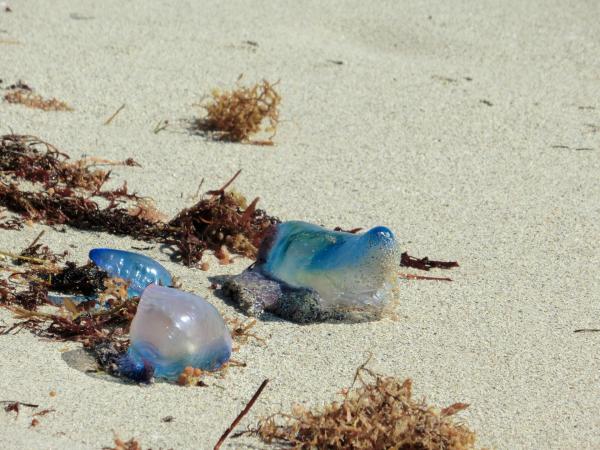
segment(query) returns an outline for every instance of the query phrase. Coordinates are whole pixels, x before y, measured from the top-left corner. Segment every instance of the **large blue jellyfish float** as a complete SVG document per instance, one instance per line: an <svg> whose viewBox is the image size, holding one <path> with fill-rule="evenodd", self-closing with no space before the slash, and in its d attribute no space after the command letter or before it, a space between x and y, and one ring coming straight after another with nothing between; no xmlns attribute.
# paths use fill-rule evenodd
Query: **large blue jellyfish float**
<svg viewBox="0 0 600 450"><path fill-rule="evenodd" d="M397 294L398 280L397 270L400 262L400 253L393 233L387 228L378 226L360 235L342 231L331 231L319 226L299 221L291 221L277 224L264 239L259 250L258 261L241 274L228 279L223 286L224 292L248 314L260 317L265 312L270 312L289 320L300 323L339 320L353 321L374 320L380 318L393 302Z"/></svg>
<svg viewBox="0 0 600 450"><path fill-rule="evenodd" d="M130 334L131 343L126 353L118 358L118 374L137 381L147 381L152 377L176 380L187 366L212 371L217 369L230 359L232 348L232 340L231 335L222 317L215 307L199 296L171 288L150 284L142 293L137 311L131 323Z"/></svg>

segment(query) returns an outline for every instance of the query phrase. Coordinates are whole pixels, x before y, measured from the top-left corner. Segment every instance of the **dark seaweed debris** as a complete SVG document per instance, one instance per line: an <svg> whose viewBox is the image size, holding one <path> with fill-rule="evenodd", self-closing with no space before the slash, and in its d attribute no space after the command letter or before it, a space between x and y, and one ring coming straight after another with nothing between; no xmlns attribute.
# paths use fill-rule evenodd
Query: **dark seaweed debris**
<svg viewBox="0 0 600 450"><path fill-rule="evenodd" d="M247 205L244 197L234 192L225 190L242 171L238 171L224 186L217 190L207 192L207 197L201 200L193 206L182 211L168 224L169 228L177 230L170 242L175 244L185 264L190 265L201 259L203 250L209 248L220 252L223 246L236 253L252 258L256 257L260 243L272 226L280 221L276 218L270 216L263 210L256 208L259 198Z"/></svg>
<svg viewBox="0 0 600 450"><path fill-rule="evenodd" d="M69 156L62 152L52 145L34 136L13 134L0 137L0 169L4 175L11 176L15 179L24 179L29 181L42 183L46 189L59 185L73 189L80 188L97 193L110 176L110 172L96 167L100 165L109 165L140 166L131 158L121 161L114 161L95 158L86 158L70 162Z"/></svg>
<svg viewBox="0 0 600 450"><path fill-rule="evenodd" d="M1 333L8 333L18 328L27 328L40 337L81 342L88 349L105 342L111 342L122 350L127 349L128 339L124 336L136 311L139 298L128 298L126 283L119 279L110 278L103 272L88 265L78 268L74 263L68 262L61 269L55 262L44 265L36 264L29 258L24 261L30 264L29 270L18 273L19 277L28 284L26 290L20 290L17 284L8 280L0 280L0 304L13 312L16 317L23 320ZM48 303L48 289L64 294L81 293L88 295L97 294L104 307L99 309L95 300L77 304L65 298L64 307L56 314L37 311L38 307ZM49 261L57 259L48 249Z"/></svg>
<svg viewBox="0 0 600 450"><path fill-rule="evenodd" d="M139 166L132 158L116 161L94 158L70 161L68 156L52 145L34 136L10 134L0 137L0 204L13 212L20 214L21 218L9 218L0 223L0 229L20 229L26 221L40 222L50 225L66 225L83 230L100 231L129 236L139 240L166 244L173 249L175 258L190 266L200 263L205 250L213 250L224 263L229 261L228 251L255 259L261 241L280 220L255 207L260 199L256 198L249 204L238 192L226 190L239 175L239 171L219 189L209 191L194 205L181 211L168 222L148 199L129 192L126 184L114 190L101 190L110 177L110 171L99 169L98 165L112 165ZM424 270L457 267L458 263L415 258L403 252L401 265ZM28 190L21 183L23 179L41 185L44 189ZM110 204L102 209L94 197L107 199ZM358 232L360 227L348 231Z"/></svg>
<svg viewBox="0 0 600 450"><path fill-rule="evenodd" d="M49 303L48 298L48 291L45 285L42 283L31 281L26 290L15 292L10 287L7 280L0 280L0 304L7 305L17 305L27 310L34 311L40 306Z"/></svg>
<svg viewBox="0 0 600 450"><path fill-rule="evenodd" d="M17 229L27 221L40 222L50 225L68 225L82 230L103 231L115 234L131 236L136 239L166 244L174 250L174 256L188 265L199 263L205 250L213 250L224 260L228 258L226 250L252 258L256 256L258 246L263 236L279 220L256 208L258 197L248 205L242 195L225 190L241 172L239 172L220 189L207 192L203 198L194 205L181 211L171 221L164 221L161 213L156 210L149 200L128 192L127 185L113 190L100 190L110 178L110 172L94 167L99 164L120 165L138 165L131 158L120 162L90 158L69 162L68 156L51 145L33 136L5 135L0 138L0 205L22 216L0 223L0 228ZM25 189L20 180L25 180L41 185L42 189ZM102 209L94 197L100 197L109 201L109 205Z"/></svg>
<svg viewBox="0 0 600 450"><path fill-rule="evenodd" d="M401 266L415 268L421 270L429 271L432 268L451 269L449 268L459 267L458 262L454 261L442 261L430 260L428 257L420 258L413 257L404 252L401 255Z"/></svg>
<svg viewBox="0 0 600 450"><path fill-rule="evenodd" d="M69 294L74 294L91 295L104 290L105 282L108 277L107 273L100 269L95 265L90 263L84 266L78 267L74 262L67 262L65 267L58 273L50 277L49 284L50 289L56 291Z"/></svg>

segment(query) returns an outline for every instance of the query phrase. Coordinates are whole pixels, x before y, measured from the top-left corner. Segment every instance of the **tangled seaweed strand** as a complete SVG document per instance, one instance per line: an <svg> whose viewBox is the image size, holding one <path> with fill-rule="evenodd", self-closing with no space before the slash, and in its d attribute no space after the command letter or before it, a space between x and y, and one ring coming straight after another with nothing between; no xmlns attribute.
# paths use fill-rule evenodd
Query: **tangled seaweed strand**
<svg viewBox="0 0 600 450"><path fill-rule="evenodd" d="M143 450L143 448L139 442L134 438L129 439L128 441L124 441L116 435L114 438L114 447L103 447L103 450Z"/></svg>
<svg viewBox="0 0 600 450"><path fill-rule="evenodd" d="M457 403L440 410L412 399L412 382L409 378L402 382L396 378L380 376L363 366L357 370L355 378L361 385L357 388L351 387L342 393L343 398L341 402L333 402L322 410L315 412L296 406L291 414L279 414L261 420L256 428L239 434L255 434L268 444L276 443L296 449L365 449L438 450L461 450L474 449L476 434L463 425L455 423L451 416L468 407L468 404Z"/></svg>
<svg viewBox="0 0 600 450"><path fill-rule="evenodd" d="M30 330L39 337L80 342L87 348L91 348L105 342L110 342L123 349L127 348L128 340L124 335L137 309L139 298L135 297L128 299L125 285L117 279L105 279L105 286L100 293L103 301L108 309L95 309L96 301L82 302L77 305L67 298L64 301L64 308L57 314L37 311L37 307L48 302L48 292L49 282L29 283L28 291L17 292L4 281L0 279L0 304L13 312L17 318L24 319L16 325ZM77 284L82 282L80 278L66 291L79 291ZM32 272L39 278L43 277L47 272ZM76 270L69 265L62 272Z"/></svg>
<svg viewBox="0 0 600 450"><path fill-rule="evenodd" d="M68 156L58 151L55 147L32 136L8 135L0 137L0 168L5 179L0 181L0 204L21 215L23 220L19 221L14 219L0 224L2 228L18 228L25 220L53 225L67 225L84 230L103 231L121 235L127 235L136 239L167 244L175 250L175 255L191 266L199 262L207 249L223 254L225 249L252 258L256 256L257 248L263 236L278 220L255 208L259 198L247 205L244 196L224 190L239 176L240 171L220 189L207 192L206 196L194 205L183 210L170 221L164 222L161 215L148 200L128 192L126 184L116 190L104 191L99 190L110 177L110 172L90 168L96 164L111 164L136 165L135 161L128 159L122 162L86 159L70 163L66 162ZM44 190L25 190L19 183L21 179L44 184ZM91 197L102 197L110 201L108 207L103 208ZM40 151L40 146L45 147L45 152ZM134 202L129 208L126 202Z"/></svg>
<svg viewBox="0 0 600 450"><path fill-rule="evenodd" d="M43 110L44 111L73 111L73 108L66 103L55 98L48 99L44 99L41 95L34 93L31 87L19 81L17 84L7 87L8 91L4 97L5 101L12 104L20 104L30 108Z"/></svg>
<svg viewBox="0 0 600 450"><path fill-rule="evenodd" d="M272 145L272 138L275 133L278 122L278 107L281 100L280 96L268 81L264 80L251 87L239 87L231 91L224 91L214 90L209 103L203 106L207 113L206 117L196 121L196 127L201 130L211 132L216 139L237 142L246 142L255 144ZM268 123L264 131L272 134L267 141L249 141L250 136L261 131L265 119Z"/></svg>
<svg viewBox="0 0 600 450"><path fill-rule="evenodd" d="M401 253L401 266L415 268L421 270L428 271L432 268L448 269L452 268L459 267L458 262L454 261L443 261L431 260L427 257L422 258L418 258L411 256L406 252Z"/></svg>
<svg viewBox="0 0 600 450"><path fill-rule="evenodd" d="M193 206L182 211L168 224L170 230L176 230L170 242L176 245L185 263L189 266L200 260L205 249L211 249L221 252L223 246L238 254L252 258L256 257L261 240L271 227L280 221L278 219L267 215L265 211L256 208L258 197L247 207L245 198L234 192L229 192L225 190L237 177L242 171L238 171L221 189L206 192L208 197L201 200Z"/></svg>
<svg viewBox="0 0 600 450"><path fill-rule="evenodd" d="M71 163L67 161L69 157L50 144L34 136L26 135L12 135L0 136L0 170L5 175L11 175L15 178L42 183L46 189L62 184L72 189L81 188L96 193L108 179L110 172L99 169L91 170L91 167L101 164L106 165L140 166L131 158L124 161L114 161L91 158L85 158Z"/></svg>

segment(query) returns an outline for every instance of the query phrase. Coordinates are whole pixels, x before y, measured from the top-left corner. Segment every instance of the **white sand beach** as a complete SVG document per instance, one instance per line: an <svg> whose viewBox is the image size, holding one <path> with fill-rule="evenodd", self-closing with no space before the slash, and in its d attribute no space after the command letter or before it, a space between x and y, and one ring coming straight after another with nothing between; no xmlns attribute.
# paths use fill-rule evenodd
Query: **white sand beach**
<svg viewBox="0 0 600 450"><path fill-rule="evenodd" d="M33 134L74 157L135 158L143 167L115 167L114 186L127 180L130 190L154 198L159 209L170 215L191 204L201 179L206 189L217 188L242 168L234 188L283 221L296 219L342 228L389 226L409 254L460 262L451 272L431 271L428 275L451 276L454 282L402 281L397 320L352 324L297 325L283 320L259 321L253 331L266 338L266 345L246 344L234 356L248 367L230 369L225 379L208 379L209 388L185 388L163 382L148 386L127 384L80 371L72 361L82 353L78 344L41 340L27 331L0 336L0 400L17 400L55 409L31 429L31 411L24 407L18 416L0 410L0 447L8 449L99 449L113 444L114 433L125 440L135 436L144 448L210 449L266 377L271 381L237 431L298 402L312 408L329 402L350 383L357 367L372 353L371 367L382 374L413 379L416 397L443 407L459 401L471 404L459 417L478 434L478 445L499 449L600 449L600 333L573 333L578 328L600 328L600 4L593 1L455 1L314 2L202 1L197 2L33 0L8 0L12 12L0 11L0 88L22 79L44 97L55 97L73 106L73 112L45 112L0 101L0 133ZM214 88L232 88L241 73L245 82L274 81L282 97L281 120L273 147L214 142L189 132L187 124L202 111L195 105ZM69 250L71 260L84 264L89 248L105 246L127 249L147 244L114 235L35 225L20 231L0 230L0 250L20 251L43 229L43 241L56 251ZM213 294L209 277L240 272L252 261L241 258L224 267L210 255L208 273L176 264L157 245L147 252L180 278L184 288L204 296L226 316L244 318L242 313ZM269 448L253 437L228 439L222 448ZM12 314L0 307L0 326L13 323ZM164 119L171 125L156 135L152 129ZM103 123L123 104L127 105L108 126Z"/></svg>

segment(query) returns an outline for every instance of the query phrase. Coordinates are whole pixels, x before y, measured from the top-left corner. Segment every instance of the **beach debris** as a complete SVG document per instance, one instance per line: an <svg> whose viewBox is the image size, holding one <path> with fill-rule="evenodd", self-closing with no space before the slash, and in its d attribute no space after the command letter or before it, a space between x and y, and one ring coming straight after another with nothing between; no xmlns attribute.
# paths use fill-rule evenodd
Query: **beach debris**
<svg viewBox="0 0 600 450"><path fill-rule="evenodd" d="M213 450L219 450L221 446L226 439L252 407L267 385L270 379L265 379L243 409L234 420L221 436L217 443L214 446Z"/></svg>
<svg viewBox="0 0 600 450"><path fill-rule="evenodd" d="M35 408L34 409L39 407L39 405L35 404L18 401L8 400L0 400L0 403L5 404L4 408L5 412L15 412L17 417L19 414L21 405L22 406L31 408Z"/></svg>
<svg viewBox="0 0 600 450"><path fill-rule="evenodd" d="M83 266L77 266L74 262L68 261L62 269L48 278L49 285L49 289L59 292L69 294L80 294L84 296L95 296L98 292L102 292L109 277L107 273L94 264L87 264Z"/></svg>
<svg viewBox="0 0 600 450"><path fill-rule="evenodd" d="M53 146L33 136L5 135L0 138L0 205L21 216L0 223L1 228L16 229L28 222L40 222L50 225L68 225L78 229L109 232L114 234L127 235L139 240L163 243L174 251L173 257L191 267L199 263L206 250L218 251L226 261L223 245L230 252L254 258L263 236L278 219L257 208L258 198L248 204L244 196L234 191L226 190L240 173L240 170L220 189L208 191L196 204L179 212L173 219L166 221L150 200L128 192L126 183L119 188L111 190L101 190L110 177L110 172L94 167L98 165L138 165L132 158L116 162L91 157L69 163L68 157ZM101 197L109 201L109 205L102 209L94 197ZM23 184L22 179L40 185L37 190Z"/></svg>
<svg viewBox="0 0 600 450"><path fill-rule="evenodd" d="M137 381L146 379L148 371L152 369L154 377L175 380L187 366L210 371L218 369L230 358L232 347L231 335L218 311L208 302L196 295L171 288L151 284L143 292L135 315L131 323L130 332L131 344L126 354L119 361L119 370L122 375Z"/></svg>
<svg viewBox="0 0 600 450"><path fill-rule="evenodd" d="M175 419L175 417L171 415L169 415L162 418L161 417L161 422L168 423L170 423L174 421Z"/></svg>
<svg viewBox="0 0 600 450"><path fill-rule="evenodd" d="M34 92L32 88L28 85L19 80L18 82L6 88L8 92L4 96L5 101L12 104L20 104L30 108L38 109L46 111L73 111L73 108L66 103L55 98L46 99Z"/></svg>
<svg viewBox="0 0 600 450"><path fill-rule="evenodd" d="M422 276L420 275L412 274L408 273L399 273L399 277L404 279L413 280L419 280L440 281L444 281L451 282L452 280L451 278L447 277Z"/></svg>
<svg viewBox="0 0 600 450"><path fill-rule="evenodd" d="M240 174L241 169L227 182L220 189L208 191L203 198L191 207L183 210L167 223L171 231L168 242L176 246L178 253L185 264L189 266L193 265L201 260L203 252L209 249L220 252L223 259L227 257L222 250L223 245L231 252L255 259L258 252L258 247L273 225L279 223L279 219L269 215L263 210L255 208L259 199L255 198L249 205L244 196L236 192L226 190Z"/></svg>
<svg viewBox="0 0 600 450"><path fill-rule="evenodd" d="M155 126L153 130L153 133L156 134L168 128L169 122L168 120L160 120Z"/></svg>
<svg viewBox="0 0 600 450"><path fill-rule="evenodd" d="M143 290L150 284L159 284L163 286L172 286L173 282L171 274L160 263L149 257L138 253L121 250L105 248L94 248L89 253L89 259L101 270L105 272L111 277L123 279L128 282L128 292L130 296L140 296Z"/></svg>
<svg viewBox="0 0 600 450"><path fill-rule="evenodd" d="M277 83L272 84L265 80L252 86L240 86L230 91L213 90L211 98L200 106L206 110L206 116L196 120L193 127L208 134L215 139L227 141L264 145L273 145L272 139L275 134L279 118L279 106L281 98L274 88ZM251 140L250 137L262 131L271 135L265 140Z"/></svg>
<svg viewBox="0 0 600 450"><path fill-rule="evenodd" d="M143 450L141 444L134 438L129 439L128 441L124 441L115 435L113 440L114 442L114 447L103 447L103 450Z"/></svg>
<svg viewBox="0 0 600 450"><path fill-rule="evenodd" d="M445 269L449 269L459 267L458 262L454 261L446 261L430 260L428 257L418 258L411 256L406 252L402 252L401 257L400 266L414 268L421 270L428 271L433 268Z"/></svg>
<svg viewBox="0 0 600 450"><path fill-rule="evenodd" d="M255 318L251 318L247 320L243 320L236 318L225 318L226 323L231 330L231 334L234 341L233 351L237 351L236 345L245 344L252 338L255 341L260 345L264 345L266 343L265 339L250 331L250 330L254 328L257 322Z"/></svg>
<svg viewBox="0 0 600 450"><path fill-rule="evenodd" d="M354 234L341 231L331 231L319 226L299 221L283 222L273 228L261 245L256 263L239 275L229 279L223 284L223 290L249 315L260 317L266 310L289 320L302 323L325 320L373 320L381 317L386 308L394 301L397 291L397 268L400 259L399 252L393 233L385 227L376 227L363 234Z"/></svg>
<svg viewBox="0 0 600 450"><path fill-rule="evenodd" d="M115 118L126 106L126 104L122 104L104 123L105 126L110 124Z"/></svg>
<svg viewBox="0 0 600 450"><path fill-rule="evenodd" d="M66 196L78 194L72 190L80 189L98 194L107 198L115 200L120 197L131 197L123 187L113 192L100 192L101 188L110 176L110 172L96 167L99 166L140 166L131 157L123 161L115 161L97 158L84 158L70 163L68 155L60 151L54 146L34 136L9 134L0 137L0 168L3 184L7 185L18 180L25 180L36 183L41 183L50 197L62 195Z"/></svg>
<svg viewBox="0 0 600 450"><path fill-rule="evenodd" d="M183 371L177 378L177 383L181 386L208 386L201 380L203 373L202 369L189 366L186 366Z"/></svg>
<svg viewBox="0 0 600 450"><path fill-rule="evenodd" d="M52 408L49 408L42 410L33 414L32 417L35 417L44 416L52 412L56 412L56 410Z"/></svg>
<svg viewBox="0 0 600 450"><path fill-rule="evenodd" d="M255 428L234 435L254 434L267 444L275 444L296 449L324 448L329 449L376 449L467 450L475 448L476 434L465 425L454 420L453 416L470 405L463 403L456 403L446 408L440 409L412 399L412 381L383 376L374 372L362 365L357 371L352 386L342 391L340 401L335 401L320 410L309 410L297 404L290 413L279 413L260 420Z"/></svg>
<svg viewBox="0 0 600 450"><path fill-rule="evenodd" d="M70 13L69 16L71 19L76 20L92 20L96 17L92 16L89 16L80 14L75 12L76 13Z"/></svg>

